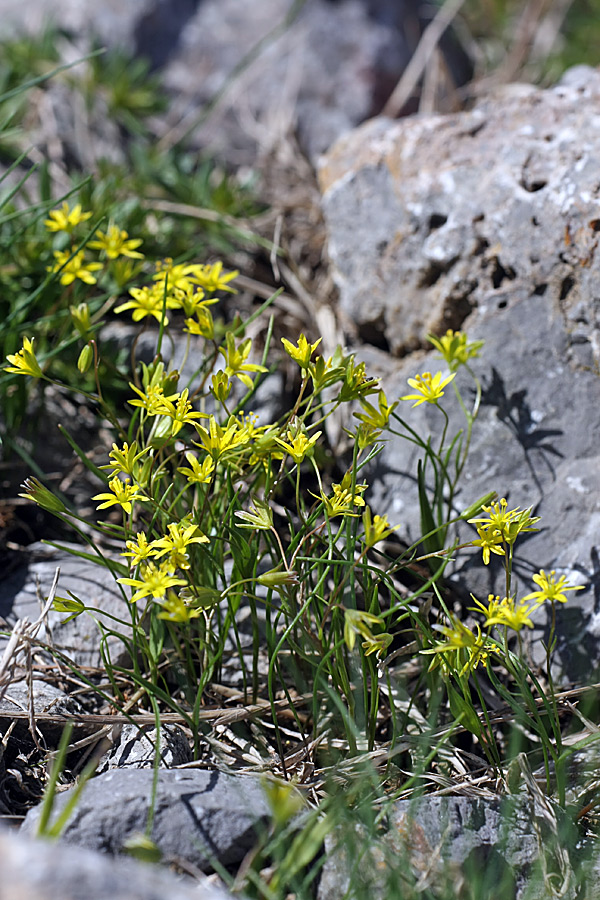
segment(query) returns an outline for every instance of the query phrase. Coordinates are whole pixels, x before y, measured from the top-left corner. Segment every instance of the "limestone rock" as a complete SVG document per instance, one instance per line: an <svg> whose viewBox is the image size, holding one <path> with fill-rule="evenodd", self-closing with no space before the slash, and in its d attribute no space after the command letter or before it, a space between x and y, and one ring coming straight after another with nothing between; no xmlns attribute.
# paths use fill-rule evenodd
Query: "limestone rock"
<svg viewBox="0 0 600 900"><path fill-rule="evenodd" d="M269 822L269 809L259 782L252 777L227 775L216 770L184 769L160 770L151 838L166 856L186 860L201 869L208 869L215 858L223 867L239 863L254 845L259 831ZM147 822L154 773L147 769L114 769L90 780L83 791L72 818L60 838L68 843L113 854L120 854L126 841L133 833L143 833ZM28 814L22 827L23 831L30 834L34 831L39 813L37 807ZM67 801L68 791L57 796L56 807L59 811Z"/></svg>
<svg viewBox="0 0 600 900"><path fill-rule="evenodd" d="M350 900L365 896L378 900L402 895L409 868L422 888L430 887L435 895L453 894L457 886L474 878L482 890L482 896L502 896L540 900L548 896L541 870L535 871L537 862L544 853L548 857L560 849L553 838L554 816L545 818L539 809L532 813L531 804L520 802L511 806L499 799L463 796L424 796L412 801L397 801L393 806L384 832L377 841L369 840L359 826L353 834L336 830L326 838L325 847L327 858L319 885L318 900ZM575 898L575 887L572 881L563 896ZM561 857L562 865L570 865L574 861Z"/></svg>
<svg viewBox="0 0 600 900"><path fill-rule="evenodd" d="M473 110L452 115L425 115L394 122L376 118L339 140L326 156L319 172L329 236L329 251L336 268L343 312L356 323L363 338L398 354L421 347L428 332L459 326L473 308L499 309L533 294L543 297L563 319L570 352L585 366L600 359L595 301L600 259L596 254L600 228L599 207L600 186L596 162L600 149L600 72L582 66L550 90L515 84L479 102Z"/></svg>
<svg viewBox="0 0 600 900"><path fill-rule="evenodd" d="M174 900L231 900L231 895L213 887L207 882L197 883L182 880L170 872L148 864L124 859L115 860L101 853L81 848L75 854L71 847L48 841L34 840L23 835L2 830L0 834L0 867L2 871L1 900L107 900Z"/></svg>

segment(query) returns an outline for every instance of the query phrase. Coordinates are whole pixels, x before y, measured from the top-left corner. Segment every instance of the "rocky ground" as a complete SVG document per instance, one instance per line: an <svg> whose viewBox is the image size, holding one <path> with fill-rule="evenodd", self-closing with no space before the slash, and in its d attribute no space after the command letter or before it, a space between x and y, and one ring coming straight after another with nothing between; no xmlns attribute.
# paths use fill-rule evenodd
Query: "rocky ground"
<svg viewBox="0 0 600 900"><path fill-rule="evenodd" d="M483 404L459 507L491 489L542 516L542 530L528 540L515 568L523 587L537 568L554 569L587 586L560 613L556 672L562 683L588 683L600 664L598 449L599 304L596 248L599 228L600 74L588 68L570 70L554 88L511 85L459 110L456 90L469 76L469 58L456 40L440 45L436 111L398 120L380 116L413 54L421 26L417 2L268 0L257 6L236 0L59 4L18 4L2 0L2 28L38 27L50 9L67 31L65 53L78 54L94 30L102 40L148 55L173 97L173 105L157 125L157 139L167 146L186 136L194 146L212 150L228 166L257 168L286 253L278 271L288 298L287 312L304 328L322 334L330 352L341 339L365 360L392 400L404 393L407 376L437 366L425 335L459 327L486 344L476 365L484 383ZM28 812L20 832L0 833L4 897L188 897L225 898L223 887L192 879L218 865L235 869L266 825L269 813L250 747L234 748L227 729L239 698L234 689L218 704L200 762L189 766L192 736L181 722L164 720L153 837L176 875L106 858L146 825L156 738L151 722L106 722L67 669L49 684L42 678L45 656L37 654L34 682L27 642L4 642L2 718L12 738L5 743L0 794L4 822L15 824ZM484 860L512 883L510 896L525 896L529 870L548 834L558 834L558 815L532 778L525 777L522 801L501 821L498 798L487 788L464 790L463 796L423 798L416 809L400 800L379 846L369 849L363 872L371 897L381 896L377 874L395 853L407 852L417 876L427 872L432 854L458 870L469 860ZM47 597L59 565L62 590L82 594L100 610L118 609L125 601L97 568L33 543L0 584L0 614L6 623L67 655L86 672L102 667L100 632L82 618L61 626L57 612L39 620L39 597ZM99 773L87 786L62 839L85 849L75 856L61 844L51 850L31 842L39 809L36 744L53 741L64 715L74 717L81 747L105 745ZM414 537L419 528L412 445L390 440L379 460L372 504ZM58 168L74 155L84 170L104 152L119 153L110 121L89 144L78 132L77 114L58 94L49 98L61 124L59 140L43 115L31 128L37 148ZM346 896L350 863L332 833L326 841L320 900ZM458 558L453 575L458 591L483 597L496 590L498 572ZM419 408L413 421L436 433L435 410ZM595 896L597 877L590 874L587 897ZM546 633L547 622L540 618L533 640ZM418 100L413 93L402 107L408 113ZM56 801L59 809L68 802L68 790ZM562 897L576 896L567 883Z"/></svg>

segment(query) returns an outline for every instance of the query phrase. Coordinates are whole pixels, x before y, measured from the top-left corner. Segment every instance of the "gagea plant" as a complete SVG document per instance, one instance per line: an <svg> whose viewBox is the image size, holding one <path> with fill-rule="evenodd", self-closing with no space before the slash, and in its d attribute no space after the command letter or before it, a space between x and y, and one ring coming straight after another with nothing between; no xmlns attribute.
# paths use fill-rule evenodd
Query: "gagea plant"
<svg viewBox="0 0 600 900"><path fill-rule="evenodd" d="M382 770L405 792L438 763L438 755L465 729L499 776L513 751L506 751L513 716L521 727L519 749L541 751L549 784L553 762L564 804L564 748L550 669L556 606L581 587L552 572L535 575L536 590L519 599L511 583L514 546L539 521L530 508L510 508L492 492L465 510L457 506L459 480L466 464L482 390L470 364L482 345L458 331L430 337L446 368L409 379L410 393L392 402L356 358L339 347L329 358L318 354L320 343L302 334L285 337L280 348L272 347L273 318L266 325L260 351L246 332L251 322L267 310L270 300L248 321L228 324L218 310L223 297L235 293L236 273L218 262L162 260L150 267L141 242L113 222L86 235L90 212L66 203L49 214L45 227L58 240L47 268L63 285L72 325L67 341L77 343L79 372L87 379L83 387L55 376L60 345L38 357L34 332L25 335L20 351L9 354L6 373L40 380L84 396L114 435L104 462L96 466L70 436L70 442L98 482L91 496L98 515L92 522L83 518L35 477L26 480L24 496L72 526L120 586L129 614L124 640L132 662L127 670L105 660L116 706L123 702L121 675L127 677L137 690L138 707L177 711L199 737L208 691L234 669L241 684L240 702L269 709L271 720L256 739L266 766L286 778L301 775L301 762L308 757L326 767L338 759L377 751ZM421 449L417 477L423 534L412 547L400 543L394 524L369 508L369 465L388 433L401 434ZM100 317L111 311L155 330L155 356L151 363L138 362L134 342L131 371L119 372L126 401L120 408L108 403L102 390L103 352ZM442 577L459 542L453 526L470 522L476 536L461 545L481 554L483 565L498 556L506 570L504 595L473 599L472 607L461 611L449 601ZM277 355L297 369L298 390L286 413L276 421L266 421L252 409L257 390ZM530 667L520 636L538 606L549 603L553 614L544 680ZM343 406L351 450L345 464L334 467L327 447L325 422ZM427 402L441 417L438 439L420 436L410 423L411 408ZM162 351L176 330L186 335L186 354L179 371L167 366ZM482 672L511 716L492 723L480 676ZM446 392L455 393L465 425L453 435L444 403ZM85 597L57 598L55 607L74 617L86 613ZM113 620L96 609L104 633L113 634ZM403 778L400 760L408 753L413 774ZM189 357L197 365L185 381L180 372ZM108 302L95 297L103 284L113 291ZM466 403L465 385L475 387Z"/></svg>

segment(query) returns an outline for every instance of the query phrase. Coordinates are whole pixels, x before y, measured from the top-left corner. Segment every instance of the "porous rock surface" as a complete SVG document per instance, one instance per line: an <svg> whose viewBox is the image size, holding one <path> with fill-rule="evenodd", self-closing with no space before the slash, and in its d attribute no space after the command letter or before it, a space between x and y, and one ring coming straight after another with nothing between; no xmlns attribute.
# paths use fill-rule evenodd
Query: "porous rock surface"
<svg viewBox="0 0 600 900"><path fill-rule="evenodd" d="M500 309L536 293L563 319L571 354L582 366L600 358L595 307L600 259L596 254L600 224L600 182L597 164L600 145L600 73L585 66L570 71L560 84L546 91L525 85L511 85L479 102L473 110L452 115L422 115L394 122L381 118L371 120L336 143L322 163L319 176L329 234L329 247L341 293L342 309L366 337L398 354L422 346L428 332L459 326L473 308Z"/></svg>
<svg viewBox="0 0 600 900"><path fill-rule="evenodd" d="M359 334L398 354L424 345L427 332L459 327L486 344L472 366L483 382L482 405L454 512L458 513L491 489L508 498L510 507L532 507L542 519L539 532L524 537L516 547L515 583L522 595L535 589L530 576L541 567L587 587L571 595L558 612L557 674L568 680L587 679L600 665L600 626L598 544L600 529L600 422L598 415L600 344L600 256L596 255L600 210L600 72L578 68L567 73L562 83L553 89L514 88L459 115L418 117L398 123L375 119L335 145L321 170L330 252L337 268L343 310L358 323ZM402 438L391 437L371 472L370 503L414 540L421 534L415 475L420 451ZM436 352L419 352L394 363L392 354L364 346L359 352L373 374L380 374L390 401L410 392L406 379L418 372L445 369ZM485 602L488 592L503 593L503 579L497 560L483 567L479 550L458 553L454 577ZM398 412L422 435L440 436L444 418L435 407L401 402ZM451 433L465 424L449 386L442 401L451 416ZM546 609L540 608L533 646L542 652L539 637L547 633ZM456 383L471 397L469 377L459 372ZM462 526L461 541L477 537L472 527Z"/></svg>
<svg viewBox="0 0 600 900"><path fill-rule="evenodd" d="M117 860L96 851L80 848L74 853L72 848L52 841L35 840L24 835L1 830L0 835L0 868L2 875L0 894L3 900L113 900L231 900L231 895L204 882L185 881L164 869L131 860L121 859Z"/></svg>
<svg viewBox="0 0 600 900"><path fill-rule="evenodd" d="M215 858L223 867L239 863L254 845L260 831L269 822L269 808L260 784L254 777L226 775L218 770L191 769L160 769L151 837L165 856L185 860L203 870L209 868ZM128 838L137 833L144 833L147 822L154 772L147 769L114 769L89 780L60 839L68 843L113 854L121 854ZM22 827L24 834L34 833L39 814L39 807L28 813ZM68 790L57 797L56 808L59 812L68 800Z"/></svg>

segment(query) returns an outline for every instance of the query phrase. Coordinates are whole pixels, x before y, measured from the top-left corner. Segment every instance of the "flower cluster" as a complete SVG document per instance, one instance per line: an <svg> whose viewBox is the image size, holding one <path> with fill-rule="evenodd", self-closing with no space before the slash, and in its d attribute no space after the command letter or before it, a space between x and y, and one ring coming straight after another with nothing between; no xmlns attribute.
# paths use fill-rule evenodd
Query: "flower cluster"
<svg viewBox="0 0 600 900"><path fill-rule="evenodd" d="M479 351L483 346L484 342L480 340L469 342L465 333L448 329L444 335L439 338L429 333L428 338L429 342L440 352L441 356L453 372L462 365L467 365L470 359L475 358L479 355Z"/></svg>
<svg viewBox="0 0 600 900"><path fill-rule="evenodd" d="M461 676L472 671L480 665L486 663L491 653L495 652L495 646L487 634L482 634L480 626L476 625L474 630L470 629L455 616L451 614L449 618L450 626L438 626L438 630L444 635L445 641L421 651L424 655L433 654L432 667L440 663L446 671L454 672Z"/></svg>
<svg viewBox="0 0 600 900"><path fill-rule="evenodd" d="M374 654L380 657L386 652L394 637L390 633L381 631L374 635L372 630L372 626L382 627L384 623L382 618L368 612L354 609L344 609L344 640L349 650L353 651L357 636L363 637L362 647L366 656Z"/></svg>
<svg viewBox="0 0 600 900"><path fill-rule="evenodd" d="M415 630L432 662L459 681L508 650L507 634L533 628L536 610L544 604L565 603L570 592L584 589L553 570L533 575L535 589L520 600L509 585L513 548L518 536L537 531L538 516L489 494L456 517L456 482L464 464L482 391L477 379L473 412L467 412L455 378L476 357L483 343L454 330L428 338L446 364L445 371L425 372L407 380L412 392L399 398L416 407L428 402L443 413L443 431L436 448L403 421L377 379L368 377L365 365L339 347L328 357L318 355L321 339L311 342L302 332L295 341L282 337L283 350L299 370L300 390L292 409L274 423L264 424L246 407L263 375L273 329L268 329L262 361L255 361L254 344L241 317L220 314L217 293L233 294L237 271L226 271L221 262L202 264L162 259L144 282L136 278L146 267L140 241L111 220L102 231L90 224L88 235L76 233L92 214L65 202L45 220L53 242L54 264L48 267L70 294L101 281L117 314L129 313L134 322L152 325L159 334L154 362L134 367L127 403L131 420L125 425L118 412L108 416L118 435L104 466L106 485L93 497L98 511L110 510L109 521L97 522L98 531L122 541L118 583L129 590L132 604L148 601L144 613L168 620L169 652L179 652L172 623L187 625L199 617L184 653L195 675L219 667L226 630L237 627L235 616L243 600L254 617L256 602L270 603L273 590L281 595L270 636L291 634L300 648L300 629L306 628L325 682L337 685L350 702L354 681L342 668L349 655L383 657L389 650L395 625L414 611L404 599L380 614L379 583L386 585L385 603L390 599L389 583L372 576L375 559L385 555L373 550L396 531L385 516L374 515L363 497L368 485L358 475L380 448L374 443L400 424L423 453L416 472L426 561L437 566L446 551L449 526L460 518L474 526L478 535L469 545L480 550L486 566L494 555L502 559L507 574L505 596L489 594L485 603L473 598L477 622L469 625L452 612L436 626L440 639L422 622ZM328 415L344 403L352 404L355 428L346 432L355 443L352 465L337 484L327 481L318 467L328 452L321 444ZM104 400L99 384L100 344L93 339L103 304L98 291L98 306L74 300L68 308L74 338L86 344L78 359L81 373L94 363L98 394L81 391L100 405ZM171 323L179 315L188 353L202 337L195 380L180 386L180 372L167 369L160 354ZM48 379L52 355L41 351L42 366L36 357L33 338L24 337L22 349L8 356L8 373ZM28 480L25 496L64 519L71 515L64 502L35 479ZM449 384L466 418L467 427L451 438L452 422L440 403ZM81 603L62 601L64 611L79 615ZM296 510L281 508L295 488ZM319 488L308 492L305 477L307 470ZM413 561L420 544L415 544L403 555ZM150 629L152 641L160 644L161 629ZM347 541L341 554L335 545L341 535ZM212 627L224 629L215 640ZM373 660L365 670L372 679Z"/></svg>
<svg viewBox="0 0 600 900"><path fill-rule="evenodd" d="M188 580L177 573L187 574L191 567L190 550L192 545L208 543L208 538L200 531L199 526L186 519L179 522L168 523L165 536L150 541L145 531L139 531L134 538L126 541L126 549L122 554L123 558L130 559L130 566L135 570L134 575L117 579L120 584L135 588L130 600L134 603L147 597L166 607L165 617L182 621L187 620L190 616L186 611L190 605L185 603L182 598L173 592L173 588L188 586Z"/></svg>
<svg viewBox="0 0 600 900"><path fill-rule="evenodd" d="M529 594L519 600L514 596L509 597L489 594L486 605L473 598L476 606L469 608L473 612L484 614L483 631L479 624L472 630L454 616L450 615L451 627L439 626L438 630L445 636L445 640L423 651L424 654L434 654L446 669L464 674L470 672L479 665L486 663L490 654L498 652L498 646L492 635L493 628L498 627L519 633L524 626L531 629L535 626L532 617L536 610L545 602L567 602L566 591L582 590L585 586L570 584L563 575L557 581L555 571L551 572L550 577L542 570L532 578L540 589Z"/></svg>
<svg viewBox="0 0 600 900"><path fill-rule="evenodd" d="M475 524L478 538L472 541L472 545L481 548L484 564L488 565L491 553L504 557L513 545L520 534L537 531L534 526L540 521L539 517L531 516L532 507L523 510L518 507L508 511L507 499L503 498L496 502L482 507L487 516L468 519L469 524Z"/></svg>
<svg viewBox="0 0 600 900"><path fill-rule="evenodd" d="M47 271L58 276L62 286L69 286L78 280L90 286L97 283L97 273L105 268L106 263L111 263L122 258L143 259L145 255L137 250L142 243L142 239L130 239L128 233L111 221L106 232L96 230L94 239L87 243L87 248L101 251L103 261L90 261L80 243L73 240L73 236L78 226L90 219L93 214L89 211L83 211L80 204L76 204L72 209L65 200L60 209L51 211L44 223L49 232L56 235L66 234L71 240L71 245L65 249L64 245L54 250L54 264L47 267ZM117 269L113 269L113 274L117 274Z"/></svg>

